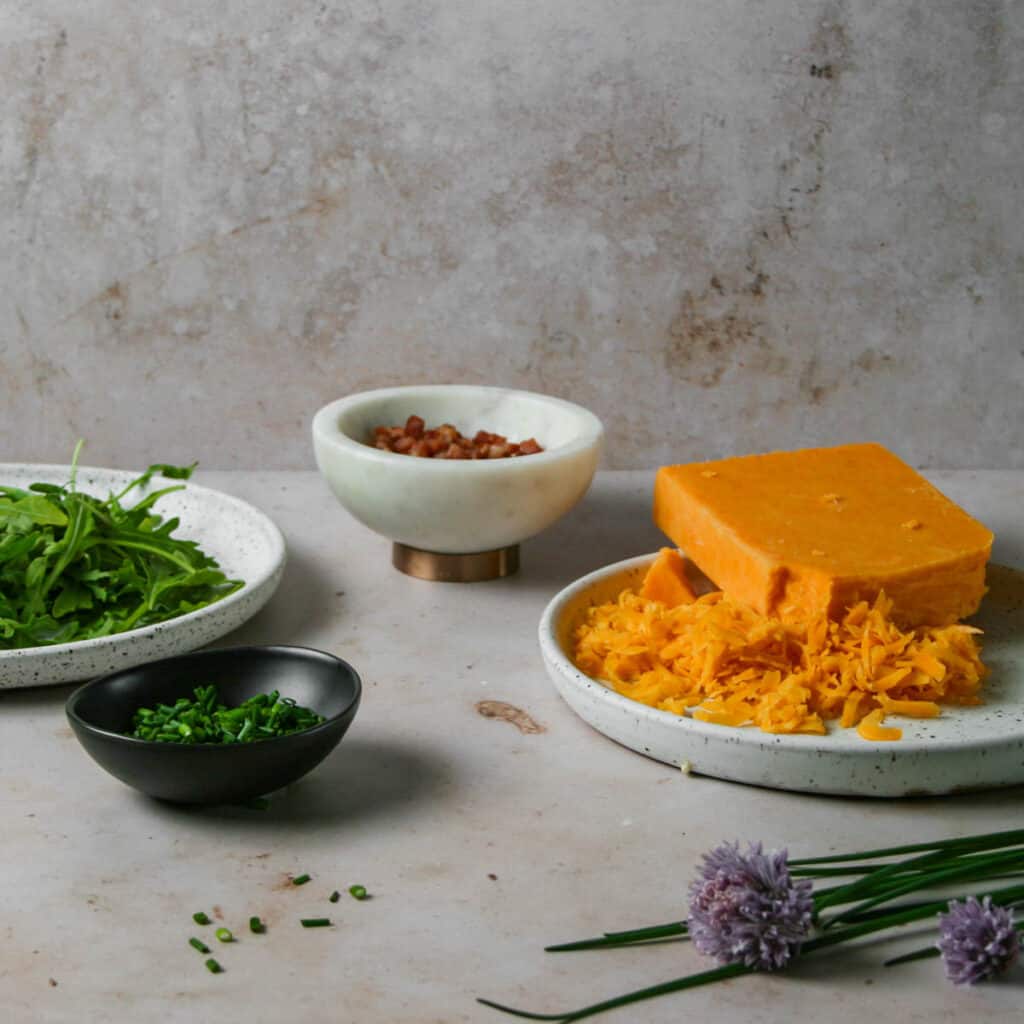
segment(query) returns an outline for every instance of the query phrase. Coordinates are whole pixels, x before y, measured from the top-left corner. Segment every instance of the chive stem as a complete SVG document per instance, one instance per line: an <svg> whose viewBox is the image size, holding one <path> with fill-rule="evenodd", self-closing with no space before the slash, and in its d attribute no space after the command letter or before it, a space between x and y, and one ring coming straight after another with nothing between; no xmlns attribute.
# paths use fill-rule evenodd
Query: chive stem
<svg viewBox="0 0 1024 1024"><path fill-rule="evenodd" d="M884 961L883 966L889 967L919 960L937 957L941 955L939 948L933 944ZM1024 920L1014 923L1014 927L1019 931L1024 932Z"/></svg>
<svg viewBox="0 0 1024 1024"><path fill-rule="evenodd" d="M359 884L355 884L349 887L349 892L352 897L358 901L362 901L368 899L368 893L365 887Z"/></svg>
<svg viewBox="0 0 1024 1024"><path fill-rule="evenodd" d="M337 903L340 899L340 892L335 889L328 898L330 903Z"/></svg>
<svg viewBox="0 0 1024 1024"><path fill-rule="evenodd" d="M973 848L980 844L992 843L1001 846L1015 845L1024 842L1024 828L979 835L920 843L812 858L805 858L789 860L790 867L871 859L876 857L889 856L925 851L954 850L966 847Z"/></svg>
<svg viewBox="0 0 1024 1024"><path fill-rule="evenodd" d="M910 876L912 888L922 888L943 875L944 870L954 872L947 877L954 877L966 867L985 866L985 876L990 877L995 873L990 870L990 864L1018 864L1021 856L1021 850L1004 850L1000 852L991 852L991 848L977 846L970 850L965 849L955 854L943 850L897 862L847 885L837 887L815 904L819 911L830 905L853 902L873 893L877 895L881 891L880 884L896 882L898 887L907 883L899 882L898 875Z"/></svg>
<svg viewBox="0 0 1024 1024"><path fill-rule="evenodd" d="M204 926L210 924L211 920L205 912L200 911L193 914L192 919L196 924Z"/></svg>
<svg viewBox="0 0 1024 1024"><path fill-rule="evenodd" d="M599 937L554 945L545 947L546 952L564 952L606 947L612 947L666 939L676 937L683 938L688 936L687 922L675 922L668 924L618 932L611 932Z"/></svg>
<svg viewBox="0 0 1024 1024"><path fill-rule="evenodd" d="M205 965L210 972L214 974L218 974L223 972L223 968L216 959L210 958L205 961Z"/></svg>
<svg viewBox="0 0 1024 1024"><path fill-rule="evenodd" d="M265 933L266 929L265 925L258 916L252 916L249 920L249 927L251 932L255 934L260 934Z"/></svg>
<svg viewBox="0 0 1024 1024"><path fill-rule="evenodd" d="M331 925L330 919L326 918L305 918L300 920L302 927L307 928L327 927Z"/></svg>
<svg viewBox="0 0 1024 1024"><path fill-rule="evenodd" d="M617 1007L745 974L754 973L755 969L742 964L730 964L629 993L573 1011L554 1014L540 1014L519 1010L483 998L477 999L481 1004L524 1019L556 1021L567 1024ZM950 900L942 899L894 911L817 937L804 943L801 949L801 956L897 925L909 923L926 918L946 908ZM979 899L989 895L993 902L999 904L1011 903L1024 897L1024 885L976 895Z"/></svg>
<svg viewBox="0 0 1024 1024"><path fill-rule="evenodd" d="M201 954L208 954L210 951L209 947L196 938L193 937L189 939L189 944Z"/></svg>
<svg viewBox="0 0 1024 1024"><path fill-rule="evenodd" d="M311 880L311 876L307 872L298 876L292 878L292 885L299 886L306 884Z"/></svg>
<svg viewBox="0 0 1024 1024"><path fill-rule="evenodd" d="M884 967L890 967L927 958L938 957L941 951L935 946L929 946L882 962Z"/></svg>
<svg viewBox="0 0 1024 1024"><path fill-rule="evenodd" d="M895 896L907 894L924 888L956 881L972 881L978 878L991 879L996 873L990 869L1020 862L1022 852L1014 850L988 857L983 862L960 862L903 883L899 886L874 895L837 915L825 923L825 927L832 927Z"/></svg>
<svg viewBox="0 0 1024 1024"><path fill-rule="evenodd" d="M553 1014L539 1014L519 1010L482 998L477 999L481 1004L524 1019L558 1021L567 1024L618 1007L667 994L700 986L754 972L754 968L741 964L729 964L632 992L573 1011Z"/></svg>
<svg viewBox="0 0 1024 1024"><path fill-rule="evenodd" d="M215 931L216 938L223 943L229 943L235 941L232 933L227 927L220 927Z"/></svg>

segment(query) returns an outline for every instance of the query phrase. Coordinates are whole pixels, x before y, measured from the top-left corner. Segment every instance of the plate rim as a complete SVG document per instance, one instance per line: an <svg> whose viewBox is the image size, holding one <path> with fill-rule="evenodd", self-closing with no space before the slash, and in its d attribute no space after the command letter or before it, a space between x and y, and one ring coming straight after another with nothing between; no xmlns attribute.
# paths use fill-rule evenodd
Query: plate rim
<svg viewBox="0 0 1024 1024"><path fill-rule="evenodd" d="M86 651L93 652L125 643L142 641L166 632L170 627L183 627L229 609L252 596L282 574L287 558L287 551L283 533L267 514L249 502L223 491L187 480L171 480L184 485L184 490L195 495L201 500L206 497L238 507L248 516L260 521L271 543L270 557L254 578L244 580L241 588L209 605L163 621L121 632L60 644L0 649L0 669L18 662L67 658ZM69 465L42 463L0 463L0 483L4 483L4 474L14 471L38 473L40 481L45 481L47 476L69 476ZM125 478L126 482L142 474L136 471L106 467L81 465L76 468L79 476L91 473ZM0 684L0 688L14 688L15 684Z"/></svg>
<svg viewBox="0 0 1024 1024"><path fill-rule="evenodd" d="M737 727L722 726L655 708L620 694L600 679L589 676L574 665L558 641L558 627L561 614L569 602L601 581L652 564L658 553L654 552L631 557L594 570L567 585L550 600L541 616L538 633L541 650L549 669L558 673L567 684L587 692L616 711L634 714L662 728L673 729L706 741L732 743L745 747L784 748L805 755L836 755L874 761L884 754L892 761L944 753L968 753L974 750L991 751L1005 745L1020 746L1024 741L1024 727L1017 733L995 737L959 738L905 738L895 742L877 743L861 740L839 745L835 741L846 733L856 737L856 729L840 731L830 725L826 735L767 733L753 726ZM968 707L944 706L941 718L972 710ZM599 731L605 731L587 719L583 720Z"/></svg>

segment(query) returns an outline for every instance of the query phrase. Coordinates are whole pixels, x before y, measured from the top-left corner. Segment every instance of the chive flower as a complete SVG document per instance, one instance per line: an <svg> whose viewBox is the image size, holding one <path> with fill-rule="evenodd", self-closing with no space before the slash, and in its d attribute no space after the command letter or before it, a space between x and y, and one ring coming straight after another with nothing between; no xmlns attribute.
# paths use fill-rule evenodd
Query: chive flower
<svg viewBox="0 0 1024 1024"><path fill-rule="evenodd" d="M791 878L786 850L763 853L761 843L750 844L746 854L741 853L738 843L725 843L705 854L698 878L690 885L689 932L698 950L724 964L740 964L759 970L775 970L785 966L809 934L812 924L813 899L811 879L795 881Z"/></svg>
<svg viewBox="0 0 1024 1024"><path fill-rule="evenodd" d="M936 943L942 957L947 977L956 985L972 985L1001 973L1012 965L1019 955L1020 942L1010 909L991 903L991 899L986 895L981 903L973 896L963 901L950 900L947 913L939 914L940 937Z"/></svg>

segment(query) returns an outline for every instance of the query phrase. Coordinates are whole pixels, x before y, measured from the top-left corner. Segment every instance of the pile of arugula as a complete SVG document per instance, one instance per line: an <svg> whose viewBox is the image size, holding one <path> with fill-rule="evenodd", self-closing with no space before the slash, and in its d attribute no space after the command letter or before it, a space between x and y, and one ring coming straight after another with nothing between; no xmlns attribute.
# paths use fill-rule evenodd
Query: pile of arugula
<svg viewBox="0 0 1024 1024"><path fill-rule="evenodd" d="M0 649L22 648L78 641L117 633L170 619L213 603L239 589L244 581L228 579L214 559L200 550L196 542L172 537L179 519L164 520L152 507L162 496L185 487L182 483L153 491L128 508L123 503L127 495L146 486L155 474L178 480L188 479L195 467L152 466L116 494L102 500L75 490L78 444L67 485L32 483L27 490L0 485Z"/></svg>

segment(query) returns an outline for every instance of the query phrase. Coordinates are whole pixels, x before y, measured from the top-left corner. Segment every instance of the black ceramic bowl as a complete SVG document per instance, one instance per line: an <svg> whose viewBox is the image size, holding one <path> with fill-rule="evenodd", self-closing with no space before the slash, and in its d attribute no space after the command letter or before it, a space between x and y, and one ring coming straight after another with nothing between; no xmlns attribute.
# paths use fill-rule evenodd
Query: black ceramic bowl
<svg viewBox="0 0 1024 1024"><path fill-rule="evenodd" d="M67 701L66 712L71 726L84 748L100 766L127 784L152 796L181 803L207 804L243 801L274 791L302 777L322 761L341 740L355 716L361 696L361 681L353 668L333 655L306 648L279 646L244 646L203 651L168 658L105 675L79 688ZM327 721L302 732L250 743L222 745L204 744L187 745L146 741L127 737L135 710L160 703L171 704L180 697L192 697L195 686L216 684L220 702L231 707L255 695L275 691L322 715Z"/></svg>

